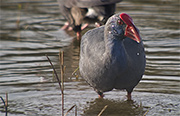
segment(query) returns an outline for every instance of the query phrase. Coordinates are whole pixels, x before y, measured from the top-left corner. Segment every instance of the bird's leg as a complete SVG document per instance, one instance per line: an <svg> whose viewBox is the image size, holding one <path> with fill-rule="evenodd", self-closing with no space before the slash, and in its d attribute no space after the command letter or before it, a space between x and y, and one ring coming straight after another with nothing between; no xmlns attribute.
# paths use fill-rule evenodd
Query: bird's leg
<svg viewBox="0 0 180 116"><path fill-rule="evenodd" d="M64 30L67 29L69 26L70 25L69 22L65 22L64 26L60 29Z"/></svg>
<svg viewBox="0 0 180 116"><path fill-rule="evenodd" d="M127 92L127 100L132 100L131 97L132 99L131 95L131 92Z"/></svg>
<svg viewBox="0 0 180 116"><path fill-rule="evenodd" d="M78 40L82 39L81 38L81 32L76 32L77 41Z"/></svg>
<svg viewBox="0 0 180 116"><path fill-rule="evenodd" d="M69 22L65 22L64 26L60 29L64 30L68 29L66 30L71 31L74 29L70 26Z"/></svg>
<svg viewBox="0 0 180 116"><path fill-rule="evenodd" d="M95 25L96 27L100 27L102 25L100 23L96 22Z"/></svg>
<svg viewBox="0 0 180 116"><path fill-rule="evenodd" d="M68 31L72 31L73 29L70 25L68 28Z"/></svg>
<svg viewBox="0 0 180 116"><path fill-rule="evenodd" d="M103 98L104 96L104 94L103 93L98 91L97 94L98 92L99 98Z"/></svg>
<svg viewBox="0 0 180 116"><path fill-rule="evenodd" d="M89 24L87 23L85 24L81 27L81 30L83 30L87 27L88 27Z"/></svg>

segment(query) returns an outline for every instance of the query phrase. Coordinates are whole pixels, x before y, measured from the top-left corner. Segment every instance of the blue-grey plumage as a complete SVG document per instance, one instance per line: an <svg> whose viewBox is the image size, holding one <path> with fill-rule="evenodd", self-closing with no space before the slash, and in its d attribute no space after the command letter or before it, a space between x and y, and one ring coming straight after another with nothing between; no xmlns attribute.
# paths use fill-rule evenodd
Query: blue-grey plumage
<svg viewBox="0 0 180 116"><path fill-rule="evenodd" d="M142 77L144 73L145 69L145 64L146 62L144 48L142 41L139 34L139 30L134 26L132 19L129 15L123 13L114 15L108 19L107 23L103 26L90 30L84 34L81 40L81 45L79 66L81 75L95 90L102 98L103 92L110 91L115 88L116 89L126 89L128 93L128 99L131 99L131 93L134 87L138 84Z"/></svg>

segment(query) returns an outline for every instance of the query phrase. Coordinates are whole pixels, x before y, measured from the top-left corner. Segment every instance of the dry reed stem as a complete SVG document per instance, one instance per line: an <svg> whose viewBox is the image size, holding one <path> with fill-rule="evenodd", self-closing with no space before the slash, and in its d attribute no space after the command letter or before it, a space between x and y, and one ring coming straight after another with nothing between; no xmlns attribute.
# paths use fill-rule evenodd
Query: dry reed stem
<svg viewBox="0 0 180 116"><path fill-rule="evenodd" d="M7 116L8 106L8 93L6 93L6 99L5 104L6 112L6 116Z"/></svg>
<svg viewBox="0 0 180 116"><path fill-rule="evenodd" d="M56 71L53 64L52 63L48 56L46 55L47 58L49 62L50 63L53 70L56 78L59 84L61 91L61 92L63 95L63 91L61 85L61 81L60 81Z"/></svg>
<svg viewBox="0 0 180 116"><path fill-rule="evenodd" d="M51 61L47 55L46 56L49 62L50 63L56 78L59 84L60 89L61 89L62 103L62 116L64 116L64 96L63 87L62 89L61 81L60 81L56 71Z"/></svg>
<svg viewBox="0 0 180 116"><path fill-rule="evenodd" d="M60 66L61 76L61 80L59 80L59 78L55 69L51 61L47 55L46 56L49 62L50 63L54 73L52 73L56 75L55 76L58 81L61 91L62 95L61 93L62 99L62 116L66 116L75 106L75 116L77 116L77 107L78 106L74 105L67 111L65 115L64 114L64 74L65 70L64 61L64 56L63 51L60 50L59 53L59 58Z"/></svg>
<svg viewBox="0 0 180 116"><path fill-rule="evenodd" d="M64 57L63 50L62 52L60 48L59 55L60 68L61 74L61 86L62 84L61 88L62 86L62 91L64 91L64 68L65 70L64 65ZM64 116L64 93L62 93L62 116Z"/></svg>
<svg viewBox="0 0 180 116"><path fill-rule="evenodd" d="M143 116L146 116L149 111L149 108L144 114Z"/></svg>
<svg viewBox="0 0 180 116"><path fill-rule="evenodd" d="M77 106L75 105L73 105L66 113L64 116L68 116L67 115L75 106L75 116L77 116Z"/></svg>
<svg viewBox="0 0 180 116"><path fill-rule="evenodd" d="M73 75L78 71L79 67L77 68L76 68L72 74Z"/></svg>
<svg viewBox="0 0 180 116"><path fill-rule="evenodd" d="M64 61L63 56L64 58L63 51L60 50L59 53L59 58L60 64L61 78L62 89L64 90Z"/></svg>
<svg viewBox="0 0 180 116"><path fill-rule="evenodd" d="M101 116L104 111L105 111L108 106L107 104L105 107L104 105L104 107L98 115L99 116Z"/></svg>
<svg viewBox="0 0 180 116"><path fill-rule="evenodd" d="M22 5L20 4L18 4L18 10L19 10L16 22L17 29L19 30L19 26L21 17L21 13Z"/></svg>
<svg viewBox="0 0 180 116"><path fill-rule="evenodd" d="M5 116L7 116L8 108L8 94L6 92L6 97L5 102L3 98L3 97L0 96L1 99L4 105L5 109Z"/></svg>

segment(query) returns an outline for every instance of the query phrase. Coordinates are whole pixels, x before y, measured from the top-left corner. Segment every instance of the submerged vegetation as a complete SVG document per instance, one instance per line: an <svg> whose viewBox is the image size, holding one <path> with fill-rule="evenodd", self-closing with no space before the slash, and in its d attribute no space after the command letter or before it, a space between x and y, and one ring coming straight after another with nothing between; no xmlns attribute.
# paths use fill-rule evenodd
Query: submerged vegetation
<svg viewBox="0 0 180 116"><path fill-rule="evenodd" d="M47 54L46 56L53 70L53 74L54 73L59 85L61 92L61 107L62 113L61 111L62 116L67 116L69 112L75 108L75 116L77 116L77 106L76 104L74 105L69 109L68 109L66 113L64 115L64 75L65 71L64 60L64 55L63 51L60 50L59 55L59 61L60 67L61 77L60 79L57 73L56 69L55 69L53 64ZM104 107L97 116L101 116L104 111L105 111L108 106L107 104L105 107L104 105ZM76 73L79 68L79 67L71 74L74 75Z"/></svg>
<svg viewBox="0 0 180 116"><path fill-rule="evenodd" d="M5 96L5 101L4 99L1 95L0 97L3 103L5 111L5 116L7 116L8 112L8 93L6 93Z"/></svg>

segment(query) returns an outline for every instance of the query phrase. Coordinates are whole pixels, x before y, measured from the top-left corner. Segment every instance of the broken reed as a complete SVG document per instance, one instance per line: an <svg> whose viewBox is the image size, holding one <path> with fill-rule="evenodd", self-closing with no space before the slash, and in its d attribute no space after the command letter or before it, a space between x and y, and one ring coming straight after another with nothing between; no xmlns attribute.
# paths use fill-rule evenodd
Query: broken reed
<svg viewBox="0 0 180 116"><path fill-rule="evenodd" d="M0 97L4 105L5 109L5 116L7 116L8 108L8 94L6 92L6 97L5 101L1 95Z"/></svg>
<svg viewBox="0 0 180 116"><path fill-rule="evenodd" d="M104 105L104 107L98 115L99 116L101 116L104 111L105 111L108 106L107 104L105 107Z"/></svg>
<svg viewBox="0 0 180 116"><path fill-rule="evenodd" d="M77 106L75 105L73 105L66 113L64 116L68 116L67 115L73 108L75 108L75 116L77 116Z"/></svg>
<svg viewBox="0 0 180 116"><path fill-rule="evenodd" d="M60 50L59 53L59 60L60 64L61 78L61 85L62 99L62 116L64 116L64 55L63 51Z"/></svg>
<svg viewBox="0 0 180 116"><path fill-rule="evenodd" d="M61 99L62 107L62 116L64 116L64 92L63 88L64 90L63 85L64 87L63 82L64 84L63 79L64 81L63 76L64 75L63 72L64 72L63 69L65 68L61 68L65 66L62 66L63 61L61 61L62 60L64 59L61 59L61 60L60 59L61 64L60 66L62 71L61 74L61 79L60 81L57 73L54 67L54 66L48 56L46 55L47 58L49 62L50 63L56 78L59 84L60 90L61 88L61 92L62 100ZM63 52L58 53L62 55L59 55L59 57L62 56L63 57L62 53L63 55Z"/></svg>
<svg viewBox="0 0 180 116"><path fill-rule="evenodd" d="M59 53L59 59L60 67L61 75L61 79L60 81L57 73L54 67L54 66L51 61L47 55L46 56L49 62L50 63L56 78L59 84L59 86L61 90L62 102L61 101L62 105L62 116L66 116L74 107L75 109L75 116L77 116L77 107L78 106L74 105L67 111L65 115L64 114L64 75L65 71L64 60L64 55L63 51L60 50Z"/></svg>

